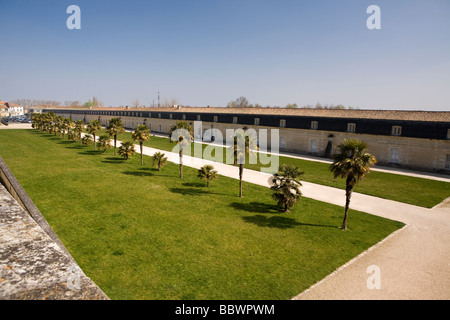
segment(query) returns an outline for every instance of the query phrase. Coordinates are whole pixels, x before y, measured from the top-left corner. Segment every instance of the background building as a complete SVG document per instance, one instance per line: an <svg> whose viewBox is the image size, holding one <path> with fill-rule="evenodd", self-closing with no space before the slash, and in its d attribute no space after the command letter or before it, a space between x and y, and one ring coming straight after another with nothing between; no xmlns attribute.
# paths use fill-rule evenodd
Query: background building
<svg viewBox="0 0 450 320"><path fill-rule="evenodd" d="M84 109L55 108L46 110L76 120L84 120L86 123L97 118L105 127L111 118L118 117L122 118L125 128L134 129L137 125L144 124L154 132L167 134L176 120L202 121L202 128L193 134L197 137L210 142L215 138L204 134L208 129L219 129L225 138L225 130L241 128L268 129L268 145L270 149L270 129L278 129L280 151L324 157L328 157L334 153L337 145L345 139L361 139L369 145L369 152L375 155L379 164L430 171L450 171L450 112L402 111L370 110L297 109L259 108L190 108L176 107L172 108L106 108Z"/></svg>

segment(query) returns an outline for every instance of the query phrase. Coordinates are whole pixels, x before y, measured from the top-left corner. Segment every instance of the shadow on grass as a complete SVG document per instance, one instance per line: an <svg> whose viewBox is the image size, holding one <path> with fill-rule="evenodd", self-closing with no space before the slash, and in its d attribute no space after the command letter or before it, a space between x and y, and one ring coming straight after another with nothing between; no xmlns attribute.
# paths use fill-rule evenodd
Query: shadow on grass
<svg viewBox="0 0 450 320"><path fill-rule="evenodd" d="M103 154L103 151L99 150L87 150L89 151L80 152L77 154L84 155L88 155L92 156L95 155L99 155Z"/></svg>
<svg viewBox="0 0 450 320"><path fill-rule="evenodd" d="M188 183L184 183L181 185L188 187L194 187L199 188L206 187L206 183L196 182L188 182L190 183L186 182Z"/></svg>
<svg viewBox="0 0 450 320"><path fill-rule="evenodd" d="M246 222L252 223L262 227L285 229L292 228L296 226L322 227L327 228L340 229L338 226L303 223L299 222L292 218L277 216L272 216L268 217L261 215L257 215L253 216L246 216L241 218Z"/></svg>
<svg viewBox="0 0 450 320"><path fill-rule="evenodd" d="M284 229L293 228L293 227L303 225L295 220L296 219L291 218L276 216L267 217L262 215L257 215L253 216L245 216L241 218L246 222L252 223L261 227L265 227L274 228Z"/></svg>
<svg viewBox="0 0 450 320"><path fill-rule="evenodd" d="M114 157L106 157L105 160L100 161L103 163L116 164L121 164L125 162L126 160L124 158ZM103 155L103 150L102 153Z"/></svg>
<svg viewBox="0 0 450 320"><path fill-rule="evenodd" d="M138 176L142 177L149 176L154 176L154 174L150 172L140 171L125 171L121 173L124 173L122 174L129 175Z"/></svg>
<svg viewBox="0 0 450 320"><path fill-rule="evenodd" d="M280 212L277 206L273 204L269 204L257 202L244 203L234 202L229 205L232 207L239 210L242 210L253 213L280 213Z"/></svg>
<svg viewBox="0 0 450 320"><path fill-rule="evenodd" d="M169 190L174 193L178 193L183 195L187 195L196 196L204 194L215 194L207 190L192 188L170 188Z"/></svg>

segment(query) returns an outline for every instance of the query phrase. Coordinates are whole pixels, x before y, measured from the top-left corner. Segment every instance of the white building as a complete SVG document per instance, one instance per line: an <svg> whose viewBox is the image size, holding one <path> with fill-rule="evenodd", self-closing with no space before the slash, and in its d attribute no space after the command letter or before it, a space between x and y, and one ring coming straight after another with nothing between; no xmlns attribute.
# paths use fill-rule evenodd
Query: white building
<svg viewBox="0 0 450 320"><path fill-rule="evenodd" d="M5 106L6 108L6 112L4 111L2 112L7 114L4 116L9 116L13 117L22 116L24 115L24 107L14 103L9 103L4 101L0 101L0 105Z"/></svg>

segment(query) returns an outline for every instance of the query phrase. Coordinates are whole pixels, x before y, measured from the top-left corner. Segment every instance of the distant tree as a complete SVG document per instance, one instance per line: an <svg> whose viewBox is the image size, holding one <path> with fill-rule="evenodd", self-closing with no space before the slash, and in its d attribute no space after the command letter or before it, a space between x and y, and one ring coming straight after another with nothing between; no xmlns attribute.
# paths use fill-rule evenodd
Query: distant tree
<svg viewBox="0 0 450 320"><path fill-rule="evenodd" d="M140 146L141 160L141 165L143 165L143 143L150 138L150 129L145 125L138 125L137 127L132 134L132 139L135 141L139 141Z"/></svg>
<svg viewBox="0 0 450 320"><path fill-rule="evenodd" d="M136 107L140 106L140 100L138 99L134 99L132 102L132 106Z"/></svg>
<svg viewBox="0 0 450 320"><path fill-rule="evenodd" d="M283 212L288 212L301 197L302 194L300 190L301 183L299 179L303 173L299 168L289 164L281 164L277 173L272 176L269 181L270 188L273 192L272 197L277 202L279 207L283 208Z"/></svg>
<svg viewBox="0 0 450 320"><path fill-rule="evenodd" d="M346 178L346 199L344 220L341 229L346 230L347 228L347 221L349 206L353 188L358 181L363 180L370 171L370 169L377 161L375 157L369 153L366 152L367 146L365 142L355 139L349 140L345 139L344 142L337 146L337 153L332 156L334 162L329 166L335 178L339 177Z"/></svg>
<svg viewBox="0 0 450 320"><path fill-rule="evenodd" d="M170 129L169 134L172 142L175 141L177 142L179 149L179 157L180 161L179 166L180 178L184 177L183 176L183 149L190 144L193 139L193 131L191 126L190 126L189 122L185 121L177 121Z"/></svg>
<svg viewBox="0 0 450 320"><path fill-rule="evenodd" d="M235 100L228 103L227 107L234 108L244 108L249 107L249 102L245 97L241 96Z"/></svg>
<svg viewBox="0 0 450 320"><path fill-rule="evenodd" d="M132 141L124 141L126 142L122 142L121 145L118 150L118 154L124 158L126 160L128 160L130 156L134 155L135 153L135 149L134 145Z"/></svg>
<svg viewBox="0 0 450 320"><path fill-rule="evenodd" d="M208 188L211 180L217 179L217 170L214 170L214 167L211 165L203 165L198 171L197 177L201 179L206 181L207 185Z"/></svg>
<svg viewBox="0 0 450 320"><path fill-rule="evenodd" d="M289 109L298 108L297 104L295 103L293 104L287 104L286 107L287 108Z"/></svg>
<svg viewBox="0 0 450 320"><path fill-rule="evenodd" d="M166 155L165 154L160 152L155 152L152 158L153 160L153 166L157 167L159 172L160 170L161 172L161 168L167 163L168 158L164 156Z"/></svg>
<svg viewBox="0 0 450 320"><path fill-rule="evenodd" d="M97 133L101 131L102 128L101 125L100 121L96 120L91 120L87 126L87 132L93 135L94 146L94 150L96 149L96 145L97 145L96 141L96 137Z"/></svg>

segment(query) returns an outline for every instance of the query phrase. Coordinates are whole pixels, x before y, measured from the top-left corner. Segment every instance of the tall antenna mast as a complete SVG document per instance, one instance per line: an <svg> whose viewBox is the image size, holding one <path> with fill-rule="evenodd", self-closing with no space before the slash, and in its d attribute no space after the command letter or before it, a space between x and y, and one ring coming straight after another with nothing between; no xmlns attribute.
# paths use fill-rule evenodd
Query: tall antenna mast
<svg viewBox="0 0 450 320"><path fill-rule="evenodd" d="M160 93L158 90L158 107L160 107Z"/></svg>

